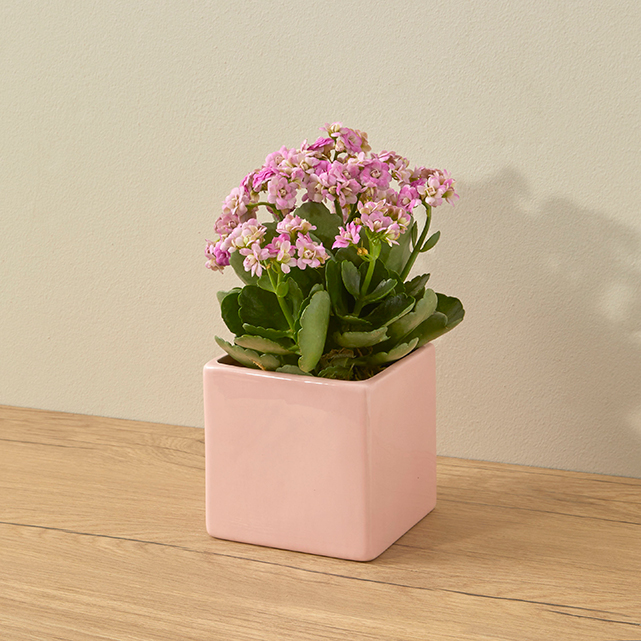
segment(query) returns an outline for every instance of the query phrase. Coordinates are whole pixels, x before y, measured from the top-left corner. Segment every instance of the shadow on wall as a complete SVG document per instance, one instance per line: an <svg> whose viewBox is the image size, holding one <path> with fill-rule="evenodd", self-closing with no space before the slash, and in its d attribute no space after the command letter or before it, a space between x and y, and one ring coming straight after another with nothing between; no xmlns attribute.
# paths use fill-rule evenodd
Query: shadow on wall
<svg viewBox="0 0 641 641"><path fill-rule="evenodd" d="M426 268L456 274L456 280L437 288L462 298L468 316L460 328L443 338L439 379L439 453L488 460L641 477L641 236L637 230L559 198L532 206L527 181L514 170L506 170L481 185L459 185L461 197L454 214L439 216L434 228L443 230L442 246Z"/></svg>

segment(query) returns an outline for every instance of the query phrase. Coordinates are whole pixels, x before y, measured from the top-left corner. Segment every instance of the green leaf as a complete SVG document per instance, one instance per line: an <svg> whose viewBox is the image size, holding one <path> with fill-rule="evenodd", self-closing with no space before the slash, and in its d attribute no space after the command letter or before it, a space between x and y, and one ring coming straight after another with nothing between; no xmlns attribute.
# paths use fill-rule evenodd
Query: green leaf
<svg viewBox="0 0 641 641"><path fill-rule="evenodd" d="M372 311L365 319L372 324L372 326L377 327L389 325L411 311L414 306L415 302L414 298L403 293L392 296L387 298Z"/></svg>
<svg viewBox="0 0 641 641"><path fill-rule="evenodd" d="M342 333L336 332L333 337L337 344L343 347L356 348L368 347L384 341L387 337L387 327L380 327L376 329L368 332L344 332Z"/></svg>
<svg viewBox="0 0 641 641"><path fill-rule="evenodd" d="M309 268L302 270L296 267L292 267L291 271L287 275L287 280L296 282L304 298L309 295L310 290L314 284L324 281L322 270L320 269L313 269Z"/></svg>
<svg viewBox="0 0 641 641"><path fill-rule="evenodd" d="M277 285L275 293L276 293L278 297L283 298L286 296L289 290L289 280L284 280L286 281L282 281Z"/></svg>
<svg viewBox="0 0 641 641"><path fill-rule="evenodd" d="M235 360L242 365L252 368L272 371L279 367L281 363L277 357L271 354L260 354L250 349L246 349L236 345L232 345L219 337L215 337L217 344Z"/></svg>
<svg viewBox="0 0 641 641"><path fill-rule="evenodd" d="M299 375L311 376L312 375L302 370L297 366L289 364L285 364L275 370L276 372L283 373Z"/></svg>
<svg viewBox="0 0 641 641"><path fill-rule="evenodd" d="M330 296L331 302L335 313L340 316L347 314L347 293L344 287L341 276L341 268L339 263L335 260L326 261L325 270L326 287Z"/></svg>
<svg viewBox="0 0 641 641"><path fill-rule="evenodd" d="M240 287L236 287L231 290L227 291L218 291L216 294L217 299L220 305L221 304L222 304L223 299L230 293L234 291L240 292L241 288Z"/></svg>
<svg viewBox="0 0 641 641"><path fill-rule="evenodd" d="M320 369L332 366L344 368L349 368L353 367L356 355L352 349L341 348L341 349L331 351L323 354L320 361Z"/></svg>
<svg viewBox="0 0 641 641"><path fill-rule="evenodd" d="M301 327L300 322L302 314L305 309L309 304L314 294L318 291L324 291L324 287L320 284L315 284L311 289L309 294L302 302L298 307L297 314L295 318L295 335L297 335Z"/></svg>
<svg viewBox="0 0 641 641"><path fill-rule="evenodd" d="M335 241L335 237L339 232L339 228L343 223L342 218L335 214L332 214L324 204L312 202L306 202L299 207L292 213L306 219L317 228L311 233L318 238L327 249L330 249Z"/></svg>
<svg viewBox="0 0 641 641"><path fill-rule="evenodd" d="M262 274L258 279L256 283L260 288L271 293L275 293L275 291L268 273L265 269Z"/></svg>
<svg viewBox="0 0 641 641"><path fill-rule="evenodd" d="M387 352L378 352L367 359L369 364L382 364L392 362L400 359L412 352L417 346L419 342L418 336L409 341L410 342L399 344Z"/></svg>
<svg viewBox="0 0 641 641"><path fill-rule="evenodd" d="M282 344L267 338L260 336L248 335L244 335L236 338L234 342L238 346L260 352L283 355L289 355L293 353L293 351Z"/></svg>
<svg viewBox="0 0 641 641"><path fill-rule="evenodd" d="M395 294L401 294L406 293L405 291L404 284L400 276L397 272L388 269L389 277L396 279L397 283L395 290Z"/></svg>
<svg viewBox="0 0 641 641"><path fill-rule="evenodd" d="M367 304L378 301L383 298L389 294L395 289L397 282L395 279L387 279L379 282L373 291L362 298Z"/></svg>
<svg viewBox="0 0 641 641"><path fill-rule="evenodd" d="M459 324L464 318L465 312L461 303L457 298L446 296L442 294L437 294L438 299L437 310L428 318L424 321L405 338L408 340L418 336L420 346L440 336L449 331Z"/></svg>
<svg viewBox="0 0 641 641"><path fill-rule="evenodd" d="M318 377L341 380L350 380L351 368L342 366L331 365L323 369L318 373Z"/></svg>
<svg viewBox="0 0 641 641"><path fill-rule="evenodd" d="M263 337L272 340L276 340L284 338L292 338L292 334L291 330L279 330L252 325L244 322L242 325L244 333ZM237 332L237 334L241 334L242 332Z"/></svg>
<svg viewBox="0 0 641 641"><path fill-rule="evenodd" d="M434 247L438 241L440 237L440 231L438 231L429 237L423 246L419 251L422 253L427 251Z"/></svg>
<svg viewBox="0 0 641 641"><path fill-rule="evenodd" d="M411 296L417 298L424 288L430 277L430 274L425 274L414 277L411 281L405 283L404 289L406 293Z"/></svg>
<svg viewBox="0 0 641 641"><path fill-rule="evenodd" d="M301 355L298 362L299 367L307 373L314 369L322 355L325 344L331 306L330 297L326 290L322 290L314 293L309 303L303 311L300 320L301 328L298 334L298 344Z"/></svg>
<svg viewBox="0 0 641 641"><path fill-rule="evenodd" d="M338 317L343 321L348 324L358 327L366 329L371 329L372 327L371 323L364 319L350 314L346 314L346 315Z"/></svg>
<svg viewBox="0 0 641 641"><path fill-rule="evenodd" d="M303 301L303 294L299 286L295 280L288 278L285 282L288 286L288 290L286 294L287 303L289 304L292 311L292 315L294 319L298 318Z"/></svg>
<svg viewBox="0 0 641 641"><path fill-rule="evenodd" d="M236 274L244 284L250 285L255 285L259 280L257 276L252 276L250 272L245 271L243 263L245 257L238 252L240 251L236 251L230 254L230 264Z"/></svg>
<svg viewBox="0 0 641 641"><path fill-rule="evenodd" d="M435 312L427 319L416 328L407 336L405 337L408 341L414 338L418 338L418 347L434 339L447 332L447 316L439 312Z"/></svg>
<svg viewBox="0 0 641 641"><path fill-rule="evenodd" d="M287 321L279 305L276 295L253 285L248 285L244 287L239 296L239 315L243 323L248 323L252 325L267 327L284 330L289 329Z"/></svg>
<svg viewBox="0 0 641 641"><path fill-rule="evenodd" d="M360 298L360 289L361 277L358 268L351 262L346 260L341 263L341 270L342 280L348 292L356 298Z"/></svg>
<svg viewBox="0 0 641 641"><path fill-rule="evenodd" d="M346 248L341 248L337 249L334 253L336 261L341 262L345 260L348 260L358 266L363 262L363 259L358 255L356 247L351 245Z"/></svg>
<svg viewBox="0 0 641 641"><path fill-rule="evenodd" d="M454 297L450 297L439 293L438 295L437 293L438 299L437 311L445 314L448 319L448 328L451 329L463 320L465 313L465 311L460 300Z"/></svg>
<svg viewBox="0 0 641 641"><path fill-rule="evenodd" d="M235 288L223 294L225 294L220 301L221 312L221 316L226 325L233 334L237 335L243 331L242 324L239 314L239 304L238 299L242 288Z"/></svg>
<svg viewBox="0 0 641 641"><path fill-rule="evenodd" d="M400 318L389 327L390 338L397 341L411 332L436 311L438 300L437 296L432 289L427 289L423 297L417 301L413 310Z"/></svg>

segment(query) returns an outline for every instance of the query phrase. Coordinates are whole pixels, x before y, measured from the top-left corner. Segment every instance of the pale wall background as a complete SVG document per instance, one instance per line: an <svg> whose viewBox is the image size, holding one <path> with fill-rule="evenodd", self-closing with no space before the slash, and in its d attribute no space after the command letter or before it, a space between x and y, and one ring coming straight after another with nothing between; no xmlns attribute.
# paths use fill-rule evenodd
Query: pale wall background
<svg viewBox="0 0 641 641"><path fill-rule="evenodd" d="M419 267L433 272L433 287L462 298L469 316L458 329L438 341L438 436L440 454L641 477L641 44L641 3L636 0L524 1L307 2L4 0L0 5L0 340L0 404L202 426L201 366L216 353L213 334L224 332L214 293L235 283L231 273L221 277L204 269L203 249L224 196L271 151L317 137L319 125L336 120L368 132L375 150L394 148L417 164L448 168L458 179L460 204L437 210L433 227L444 232L438 246Z"/></svg>

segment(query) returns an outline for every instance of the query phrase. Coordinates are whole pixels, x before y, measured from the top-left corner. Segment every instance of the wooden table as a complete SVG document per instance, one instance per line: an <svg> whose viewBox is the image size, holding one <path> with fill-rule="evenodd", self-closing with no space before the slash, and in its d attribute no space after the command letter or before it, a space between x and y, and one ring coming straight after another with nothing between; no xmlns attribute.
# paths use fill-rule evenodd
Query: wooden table
<svg viewBox="0 0 641 641"><path fill-rule="evenodd" d="M357 563L211 539L204 529L204 462L203 431L199 429L6 407L0 407L0 637L3 641L106 640L174 641L207 640L482 640L609 641L641 640L641 480L442 458L438 468L439 500L436 509L374 562Z"/></svg>

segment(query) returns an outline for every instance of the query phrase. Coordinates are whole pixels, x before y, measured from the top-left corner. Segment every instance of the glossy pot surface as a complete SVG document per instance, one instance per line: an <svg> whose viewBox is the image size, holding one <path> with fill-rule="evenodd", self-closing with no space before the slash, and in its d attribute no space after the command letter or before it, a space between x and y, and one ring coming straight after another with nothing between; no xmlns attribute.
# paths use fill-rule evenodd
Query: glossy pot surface
<svg viewBox="0 0 641 641"><path fill-rule="evenodd" d="M435 349L429 343L367 381L344 381L255 370L234 365L228 357L211 360L204 369L206 469L206 521L208 534L218 538L361 561L377 557L436 506L435 383Z"/></svg>

